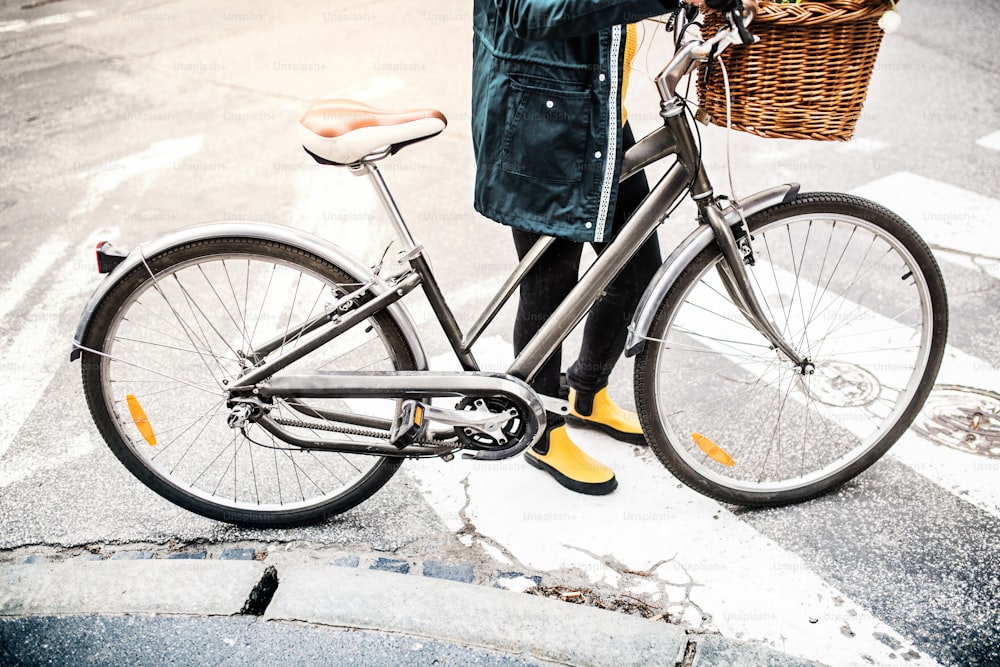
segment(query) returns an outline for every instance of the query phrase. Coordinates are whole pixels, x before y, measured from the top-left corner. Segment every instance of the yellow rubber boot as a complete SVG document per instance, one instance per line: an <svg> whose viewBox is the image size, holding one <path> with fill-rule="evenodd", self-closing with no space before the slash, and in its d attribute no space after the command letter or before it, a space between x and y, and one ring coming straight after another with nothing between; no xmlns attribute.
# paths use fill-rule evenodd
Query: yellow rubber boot
<svg viewBox="0 0 1000 667"><path fill-rule="evenodd" d="M531 465L552 475L560 484L569 489L586 495L605 495L617 489L617 481L612 470L590 457L576 446L570 438L565 425L560 425L547 433L548 443L542 442L525 452L525 459ZM543 454L538 449L545 449Z"/></svg>
<svg viewBox="0 0 1000 667"><path fill-rule="evenodd" d="M618 440L634 444L646 444L637 413L622 409L609 398L606 386L593 395L589 406L585 396L578 395L575 389L569 389L569 400L572 410L566 419L575 425L599 430Z"/></svg>

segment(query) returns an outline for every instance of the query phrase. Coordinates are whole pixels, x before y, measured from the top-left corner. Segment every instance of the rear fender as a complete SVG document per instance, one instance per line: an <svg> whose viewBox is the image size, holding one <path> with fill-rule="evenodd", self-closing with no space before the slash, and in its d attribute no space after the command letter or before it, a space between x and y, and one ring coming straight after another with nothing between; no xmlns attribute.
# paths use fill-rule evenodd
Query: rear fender
<svg viewBox="0 0 1000 667"><path fill-rule="evenodd" d="M145 257L151 257L181 245L223 236L280 242L314 255L339 266L355 280L362 283L372 280L373 272L356 258L337 246L315 235L285 226L255 222L224 222L204 224L188 227L169 233L134 248L107 276L94 292L84 309L74 335L70 360L76 360L82 354L81 345L87 334L97 307L117 283L133 269L143 263ZM426 370L428 366L426 356L415 326L407 310L398 301L386 309L399 326L407 342L414 352L417 370ZM374 294L382 294L390 288L382 281L375 278L373 290Z"/></svg>

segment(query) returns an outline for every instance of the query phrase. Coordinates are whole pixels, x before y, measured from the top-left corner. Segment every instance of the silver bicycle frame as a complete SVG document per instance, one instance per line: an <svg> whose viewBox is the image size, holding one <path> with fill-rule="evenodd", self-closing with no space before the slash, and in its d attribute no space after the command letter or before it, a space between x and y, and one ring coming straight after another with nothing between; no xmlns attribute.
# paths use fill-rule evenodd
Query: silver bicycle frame
<svg viewBox="0 0 1000 667"><path fill-rule="evenodd" d="M664 221L675 203L690 189L699 207L701 223L709 228L725 259L723 276L726 286L747 317L776 348L780 349L797 365L803 366L807 363L783 337L764 312L751 286L732 227L741 223L741 216L734 217L732 209L724 211L714 198L710 182L703 169L697 144L690 125L674 100L663 102L661 113L664 125L643 138L628 150L623 160L622 179L629 177L650 164L671 155L677 158L619 232L587 270L565 299L506 370L508 374L529 383L624 267ZM403 256L409 263L444 330L446 336L466 371L479 370L470 348L507 302L530 270L543 256L555 238L544 235L516 267L464 336L425 259L423 249L412 236L374 162L364 162L351 168L358 174L367 176L378 193L403 246ZM747 198L752 205L745 213L792 198L797 192L797 186L790 185ZM679 259L673 254L668 262Z"/></svg>
<svg viewBox="0 0 1000 667"><path fill-rule="evenodd" d="M683 266L714 240L724 257L719 272L727 291L751 324L805 374L811 371L811 365L784 338L765 312L753 289L744 263L753 260L743 218L767 206L791 200L797 193L798 185L787 185L753 195L722 209L702 164L699 146L685 112L687 104L673 92L679 79L691 69L704 42L685 44L657 78L663 125L637 142L624 154L620 179L626 179L653 163L673 155L674 162L541 328L517 356L505 374L529 384L623 268L663 223L677 201L689 191L699 209L700 230L689 237L687 244L668 258L646 291L634 319L627 349L631 355L639 350L653 310ZM353 174L367 178L377 194L402 245L399 261L410 268L390 280L389 288L344 317L318 318L302 327L302 337L292 354L284 353L251 370L233 390L247 390L377 311L391 306L418 286L422 289L464 371L471 373L480 371L471 348L555 239L543 236L516 267L465 335L438 285L423 248L412 235L376 164L389 154L382 150L349 167ZM554 397L541 397L547 411L567 412L566 403ZM740 229L741 244L733 228Z"/></svg>
<svg viewBox="0 0 1000 667"><path fill-rule="evenodd" d="M529 384L622 269L664 221L676 202L689 190L699 209L699 223L709 228L724 257L720 275L728 292L747 318L771 344L806 373L811 365L786 341L764 311L752 287L744 262L753 260L748 239L740 246L732 228L744 225L744 217L764 206L787 201L797 194L797 186L789 185L747 198L747 208L736 202L724 211L719 204L703 166L699 146L685 112L687 103L674 92L679 79L693 69L698 59L710 57L712 45L734 43L732 33L721 33L707 42L691 41L681 47L655 81L660 94L663 125L633 145L623 157L620 180L626 179L651 164L672 155L676 159L643 201L507 370L507 374ZM240 388L248 388L320 346L376 310L390 306L420 285L464 371L480 370L470 348L502 308L555 239L543 236L520 262L472 326L468 335L464 335L436 280L422 246L413 237L376 164L390 153L382 150L348 167L355 175L367 177L387 213L402 246L400 261L408 263L411 269L396 277L389 288L351 315L309 323L293 357L286 353L268 360L241 378ZM661 294L663 276L676 276L667 264L690 257L673 253L641 302L647 310L658 305L649 299L650 290ZM548 399L545 407L565 411L557 399ZM641 311L634 323L649 320ZM699 231L698 238L707 239L709 235ZM637 347L633 342L628 348L633 354Z"/></svg>
<svg viewBox="0 0 1000 667"><path fill-rule="evenodd" d="M804 373L811 373L811 364L788 343L764 312L752 287L744 262L752 260L744 216L794 198L799 186L790 184L759 193L722 209L705 172L684 101L673 92L680 75L688 72L704 43L683 46L656 80L661 96L662 126L637 142L624 154L620 180L626 179L653 163L673 155L675 160L638 207L504 374L481 374L471 348L554 241L554 237L542 237L517 266L465 335L440 289L424 251L407 226L376 164L390 153L382 150L349 167L353 174L368 177L388 215L403 248L399 260L410 268L384 281L373 276L340 298L345 302L361 296L361 304L345 313L328 312L300 325L291 339L283 337L257 347L260 361L229 390L233 396L278 395L294 400L299 396L365 395L365 391L383 397L438 395L483 396L492 391L521 403L530 421L527 441L518 450L535 442L544 428L546 411L567 413L566 401L537 395L527 386L639 249L653 236L680 198L689 191L699 210L699 228L667 259L649 285L633 320L626 352L633 354L641 349L653 312L683 267L714 241L724 256L719 272L728 293L753 326ZM319 376L273 379L274 374L377 312L388 310L419 355L418 368L427 368L411 319L397 302L419 285L422 289L465 373L436 374L423 371L376 376L362 373L348 374L336 378ZM73 356L77 356L94 306L90 306L79 324ZM402 455L440 455L441 448L406 448ZM483 458L503 458L511 452L478 452ZM310 443L313 448L335 448L344 443ZM142 262L142 253L131 255L123 264ZM339 258L355 269L352 273L360 278L363 273L346 258ZM289 351L278 350L293 338L297 344ZM90 301L95 305L110 286ZM365 452L385 454L381 446ZM369 426L384 429L380 421Z"/></svg>

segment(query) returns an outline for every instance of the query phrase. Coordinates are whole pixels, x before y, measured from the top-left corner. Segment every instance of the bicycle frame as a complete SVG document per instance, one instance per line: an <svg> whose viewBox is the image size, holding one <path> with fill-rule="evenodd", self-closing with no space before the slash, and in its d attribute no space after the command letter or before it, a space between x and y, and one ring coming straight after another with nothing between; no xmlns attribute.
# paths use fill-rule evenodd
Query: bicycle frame
<svg viewBox="0 0 1000 667"><path fill-rule="evenodd" d="M804 373L811 373L811 363L798 354L764 313L752 288L744 264L754 260L743 216L795 197L798 185L780 186L722 208L702 164L699 146L686 112L686 103L674 92L680 77L692 68L706 42L691 41L681 47L655 81L661 96L661 126L640 140L623 155L621 181L653 163L674 155L673 163L547 321L503 374L481 372L471 348L555 239L543 236L513 271L465 335L438 284L420 244L413 238L376 164L390 153L382 150L349 167L353 174L369 178L403 246L398 261L410 267L384 281L357 270L357 263L339 256L334 260L351 267L359 285L323 313L290 329L294 334L280 337L256 347L253 365L228 392L236 400L251 400L256 396L289 398L343 396L402 398L505 395L535 420L518 451L478 451L477 458L506 458L531 445L544 431L545 411L568 414L569 404L557 397L539 396L527 386L628 262L653 235L688 190L699 208L699 228L666 260L645 292L633 321L626 351L634 355L640 348L655 309L683 267L714 241L725 258L719 269L725 287L751 324ZM425 370L403 373L345 373L274 378L275 374L381 310L390 310L413 346L419 348L419 338L398 301L420 286L463 370L459 373L435 373ZM78 327L73 358L77 355L94 306L115 281L113 276L92 299ZM405 455L440 454L449 448L407 448ZM125 260L123 268L146 263L142 248ZM385 454L401 452L391 446L365 446L364 452ZM342 314L338 309L360 297L365 298ZM419 349L418 368L428 368ZM315 448L331 448L321 443L308 443ZM251 229L250 234L278 234ZM337 420L352 421L338 412ZM364 425L364 416L354 423Z"/></svg>
<svg viewBox="0 0 1000 667"><path fill-rule="evenodd" d="M804 361L781 337L759 307L743 268L744 256L731 225L740 223L742 209L735 208L727 214L719 205L703 167L693 133L680 105L664 103L664 125L637 142L623 157L622 179L669 155L677 158L604 251L600 254L560 306L506 370L508 375L528 383L587 313L608 285L666 218L669 210L690 189L699 208L701 221L724 251L728 271L724 279L751 321L798 365ZM471 347L555 239L543 236L519 264L465 335L461 329L424 255L424 248L413 238L374 161L350 167L355 174L367 176L384 206L403 246L399 262L407 262L411 269L391 279L391 288L333 323L324 315L302 326L297 349L270 359L247 374L234 390L247 389L314 350L377 311L396 302L420 285L464 371L480 371ZM794 197L798 187L789 185L751 197L749 213ZM552 397L542 397L548 408L561 408ZM258 349L264 353L277 347L279 340ZM668 267L677 260L674 254L663 266Z"/></svg>

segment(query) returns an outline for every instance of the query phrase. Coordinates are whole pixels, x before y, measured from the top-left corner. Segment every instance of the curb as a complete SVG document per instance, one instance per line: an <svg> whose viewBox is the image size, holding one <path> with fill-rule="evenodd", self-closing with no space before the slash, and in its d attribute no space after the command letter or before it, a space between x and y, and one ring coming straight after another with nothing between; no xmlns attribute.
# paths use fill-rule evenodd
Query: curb
<svg viewBox="0 0 1000 667"><path fill-rule="evenodd" d="M240 561L221 563L198 560L121 560L28 564L0 566L0 616L107 614L141 614L232 615L241 613L257 583L264 579L265 563Z"/></svg>
<svg viewBox="0 0 1000 667"><path fill-rule="evenodd" d="M687 636L681 627L545 598L425 577L405 578L381 571L335 568L295 567L282 571L278 591L264 616L264 620L305 621L337 627L384 631L422 637L568 664L627 665L680 663L687 645Z"/></svg>
<svg viewBox="0 0 1000 667"><path fill-rule="evenodd" d="M434 576L447 573L466 579L464 566L442 574L432 568L422 576L411 576L389 567L368 569L332 564L292 564L275 566L249 560L141 559L120 558L100 561L76 560L0 565L0 623L23 617L118 615L161 615L194 617L243 616L258 617L267 625L294 622L435 640L447 644L500 652L509 655L574 665L655 664L691 666L732 665L785 667L819 664L791 657L763 645L731 640L715 635L688 635L683 627L591 607Z"/></svg>

